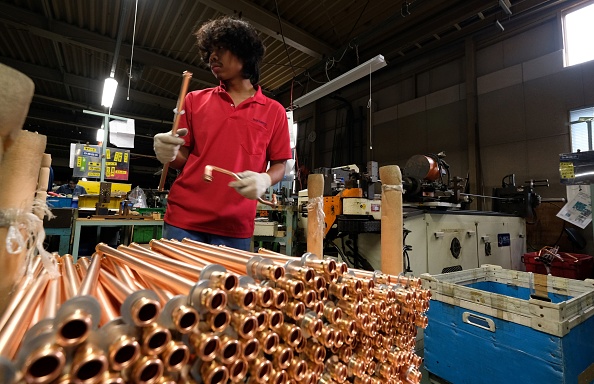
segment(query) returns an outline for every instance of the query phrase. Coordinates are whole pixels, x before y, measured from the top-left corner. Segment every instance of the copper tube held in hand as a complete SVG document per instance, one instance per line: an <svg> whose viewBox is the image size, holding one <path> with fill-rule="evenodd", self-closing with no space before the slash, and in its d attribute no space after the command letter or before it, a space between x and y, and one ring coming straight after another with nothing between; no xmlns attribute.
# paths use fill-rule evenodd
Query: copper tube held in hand
<svg viewBox="0 0 594 384"><path fill-rule="evenodd" d="M212 182L213 178L212 174L213 170L230 176L236 180L240 180L241 179L237 174L222 168L210 165L206 165L204 169L203 180L206 182ZM273 195L273 200L271 201L266 200L260 197L258 200L260 203L274 207L277 207L276 197L277 196Z"/></svg>

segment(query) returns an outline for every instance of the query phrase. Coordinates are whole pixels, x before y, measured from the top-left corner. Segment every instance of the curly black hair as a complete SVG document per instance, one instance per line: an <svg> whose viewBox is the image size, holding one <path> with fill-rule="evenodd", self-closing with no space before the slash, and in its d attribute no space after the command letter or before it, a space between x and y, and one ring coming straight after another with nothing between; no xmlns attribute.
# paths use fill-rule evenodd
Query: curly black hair
<svg viewBox="0 0 594 384"><path fill-rule="evenodd" d="M215 47L222 47L228 50L240 59L243 65L242 74L245 79L250 79L250 82L254 85L258 83L260 74L259 67L265 52L265 47L255 28L245 21L229 16L225 16L220 18L209 21L201 26L194 34L197 39L197 44L202 60L208 64L210 55Z"/></svg>

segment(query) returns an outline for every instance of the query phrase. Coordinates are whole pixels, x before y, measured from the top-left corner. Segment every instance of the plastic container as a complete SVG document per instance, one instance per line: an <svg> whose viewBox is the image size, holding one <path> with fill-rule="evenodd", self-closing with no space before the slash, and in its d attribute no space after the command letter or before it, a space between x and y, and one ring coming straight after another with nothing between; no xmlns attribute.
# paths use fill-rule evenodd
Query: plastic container
<svg viewBox="0 0 594 384"><path fill-rule="evenodd" d="M551 265L551 275L559 277L563 277L578 280L582 280L593 277L594 267L594 257L590 255L563 252L559 252L559 254L564 260L554 259ZM548 274L544 264L540 261L536 259L538 256L538 252L532 252L522 255L522 261L526 268L526 272L531 272L541 274Z"/></svg>
<svg viewBox="0 0 594 384"><path fill-rule="evenodd" d="M48 196L46 201L49 207L52 208L71 208L72 204L72 198L62 197L50 197Z"/></svg>

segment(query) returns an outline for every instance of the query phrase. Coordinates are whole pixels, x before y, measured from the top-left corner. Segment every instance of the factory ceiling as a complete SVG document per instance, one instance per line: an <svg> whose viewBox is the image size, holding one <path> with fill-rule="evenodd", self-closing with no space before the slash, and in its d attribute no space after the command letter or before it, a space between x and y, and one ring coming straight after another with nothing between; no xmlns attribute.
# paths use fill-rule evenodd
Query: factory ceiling
<svg viewBox="0 0 594 384"><path fill-rule="evenodd" d="M267 49L261 72L261 86L269 96L278 97L289 92L294 83L295 98L378 54L383 54L390 65L398 65L419 55L454 44L460 44L466 38L486 30L495 31L495 21L499 20L506 27L537 19L540 15L549 14L576 1L546 0L426 0L393 1L383 0L86 0L1 0L0 5L0 62L17 69L31 77L35 84L35 93L24 128L48 136L48 151L56 159L68 157L69 143L75 142L95 144L96 132L102 121L102 117L86 114L83 110L107 113L107 109L101 106L102 81L109 75L115 60L115 77L119 84L111 114L136 119L136 147L131 150L133 163L145 165L147 173L159 166L152 154L152 135L169 130L184 71L193 71L190 91L215 85L214 77L199 58L192 33L205 21L224 15L236 15L252 22L260 32ZM511 15L506 12L502 2L510 5Z"/></svg>

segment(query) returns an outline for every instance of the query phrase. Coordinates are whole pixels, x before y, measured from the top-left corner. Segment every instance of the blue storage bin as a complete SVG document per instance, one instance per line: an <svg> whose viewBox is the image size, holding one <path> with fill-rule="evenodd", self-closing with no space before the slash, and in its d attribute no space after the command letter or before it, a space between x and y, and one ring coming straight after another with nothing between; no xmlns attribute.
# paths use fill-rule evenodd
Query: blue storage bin
<svg viewBox="0 0 594 384"><path fill-rule="evenodd" d="M62 197L50 197L48 196L46 200L47 204L50 208L70 208L72 204L72 198Z"/></svg>
<svg viewBox="0 0 594 384"><path fill-rule="evenodd" d="M427 274L421 276L425 288L431 289L432 297L427 315L429 323L424 332L424 362L428 372L450 383L461 384L536 383L545 384L594 383L594 280L582 281L549 276L547 289L551 303L530 298L529 280L528 273L507 270L494 266L484 266L480 268L432 276Z"/></svg>

